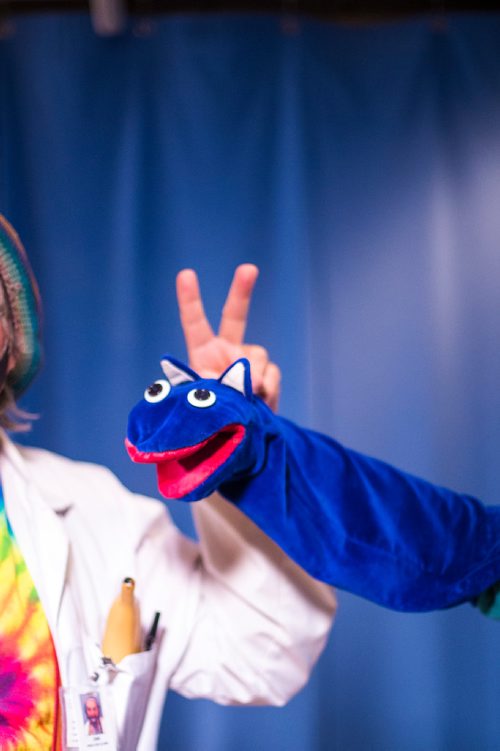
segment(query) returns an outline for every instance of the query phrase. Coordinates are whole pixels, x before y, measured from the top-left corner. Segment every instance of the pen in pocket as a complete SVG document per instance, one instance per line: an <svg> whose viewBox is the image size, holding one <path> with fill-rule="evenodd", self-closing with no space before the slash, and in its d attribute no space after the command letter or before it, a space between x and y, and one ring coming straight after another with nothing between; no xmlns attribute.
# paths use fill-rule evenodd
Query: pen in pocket
<svg viewBox="0 0 500 751"><path fill-rule="evenodd" d="M160 617L161 613L157 611L155 614L152 625L145 639L144 650L147 651L151 650L152 647L156 638L157 630Z"/></svg>

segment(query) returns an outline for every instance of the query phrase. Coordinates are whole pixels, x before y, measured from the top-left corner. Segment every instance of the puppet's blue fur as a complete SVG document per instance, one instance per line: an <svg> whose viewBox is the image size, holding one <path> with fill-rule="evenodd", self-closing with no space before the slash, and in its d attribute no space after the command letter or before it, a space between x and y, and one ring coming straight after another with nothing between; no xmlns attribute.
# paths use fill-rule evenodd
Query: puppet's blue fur
<svg viewBox="0 0 500 751"><path fill-rule="evenodd" d="M155 404L142 400L130 413L127 439L139 452L168 452L202 442L226 426L238 424L245 428L244 438L231 455L183 499L197 501L216 489L242 511L312 576L388 607L404 611L423 611L444 608L475 598L500 578L500 508L485 506L475 498L438 487L347 448L327 436L300 427L272 413L260 399L252 394L248 361L238 361L242 380L239 389L221 379L202 379L186 367L168 357L180 374L167 397ZM186 395L195 388L215 393L215 402L204 409L191 405ZM182 383L183 370L190 380Z"/></svg>

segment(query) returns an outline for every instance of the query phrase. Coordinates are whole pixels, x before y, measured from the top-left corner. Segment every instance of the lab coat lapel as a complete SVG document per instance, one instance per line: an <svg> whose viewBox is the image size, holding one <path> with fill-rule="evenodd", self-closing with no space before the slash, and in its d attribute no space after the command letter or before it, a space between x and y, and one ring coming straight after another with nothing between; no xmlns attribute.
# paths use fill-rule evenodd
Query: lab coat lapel
<svg viewBox="0 0 500 751"><path fill-rule="evenodd" d="M42 498L38 489L25 473L22 460L15 447L11 445L4 448L8 461L2 462L2 480L7 514L21 550L44 608L50 627L54 631L57 623L68 565L68 539L61 519L53 508Z"/></svg>
<svg viewBox="0 0 500 751"><path fill-rule="evenodd" d="M34 541L37 551L38 561L42 591L40 592L49 622L54 629L58 619L61 602L67 570L69 549L67 537L61 518L45 503L34 486L30 485L28 489L28 498Z"/></svg>

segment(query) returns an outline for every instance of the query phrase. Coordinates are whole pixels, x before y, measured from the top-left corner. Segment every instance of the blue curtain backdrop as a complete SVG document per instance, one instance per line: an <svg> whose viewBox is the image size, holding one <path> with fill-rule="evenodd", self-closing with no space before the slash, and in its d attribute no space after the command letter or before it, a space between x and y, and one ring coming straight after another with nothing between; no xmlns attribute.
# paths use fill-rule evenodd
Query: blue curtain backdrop
<svg viewBox="0 0 500 751"><path fill-rule="evenodd" d="M45 302L46 366L24 405L42 414L29 440L73 457L107 463L130 487L156 495L154 473L130 464L122 447L127 411L158 372L161 353L184 354L174 298L174 275L183 265L196 267L214 324L235 264L249 259L262 267L248 336L268 348L285 373L282 413L413 472L494 503L500 501L500 16L430 17L364 28L274 17L178 17L135 22L123 38L96 38L86 16L20 18L0 42L0 208L16 225L31 253ZM230 709L168 696L160 746L175 751L284 751L489 751L500 744L500 624L489 622L468 606L434 614L401 616L340 592L340 610L331 641L308 687L284 709ZM173 504L171 510L182 529L190 531L189 510Z"/></svg>

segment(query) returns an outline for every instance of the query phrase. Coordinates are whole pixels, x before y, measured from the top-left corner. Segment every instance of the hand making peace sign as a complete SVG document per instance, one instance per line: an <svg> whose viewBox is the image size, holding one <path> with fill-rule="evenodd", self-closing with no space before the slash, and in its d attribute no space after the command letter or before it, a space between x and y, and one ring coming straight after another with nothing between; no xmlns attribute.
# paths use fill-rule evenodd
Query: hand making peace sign
<svg viewBox="0 0 500 751"><path fill-rule="evenodd" d="M268 352L262 347L257 345L243 344L252 293L259 271L257 267L251 264L242 264L236 268L230 288L223 309L218 334L215 334L207 319L204 309L197 276L193 270L187 268L177 275L177 296L181 322L186 344L190 366L202 377L217 378L236 360L241 357L246 357L250 361L253 389L275 412L279 402L281 374L278 366L270 362Z"/></svg>

